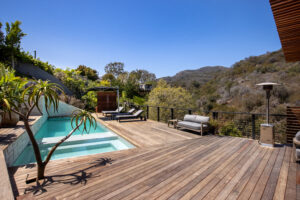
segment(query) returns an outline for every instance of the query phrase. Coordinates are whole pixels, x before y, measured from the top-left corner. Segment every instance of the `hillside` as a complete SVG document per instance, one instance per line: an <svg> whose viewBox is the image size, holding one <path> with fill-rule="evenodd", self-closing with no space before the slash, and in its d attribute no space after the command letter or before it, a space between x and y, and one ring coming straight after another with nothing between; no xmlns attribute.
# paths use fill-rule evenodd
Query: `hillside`
<svg viewBox="0 0 300 200"><path fill-rule="evenodd" d="M256 86L257 83L264 82L276 82L282 85L275 87L272 93L271 104L271 112L284 113L286 105L300 105L300 62L286 63L284 57L282 50L271 52L258 56L252 56L238 62L226 71L216 72L211 80L199 87L188 88L192 93L197 102L198 106L205 111L213 110L227 110L225 109L252 112L264 112L265 106L265 94L261 87ZM190 82L189 81L187 76L186 83Z"/></svg>
<svg viewBox="0 0 300 200"><path fill-rule="evenodd" d="M209 81L213 78L214 78L216 74L219 74L228 71L228 68L221 66L208 66L193 70L186 70L178 72L176 75L172 76L164 77L162 78L172 85L187 87L191 86L191 84L197 85L201 85Z"/></svg>
<svg viewBox="0 0 300 200"><path fill-rule="evenodd" d="M47 80L53 83L60 85L60 87L64 90L65 94L72 96L73 94L73 92L68 89L60 80L51 74L40 68L32 64L26 63L28 64L20 63L15 67L16 72L21 75L27 77L37 80L41 79L41 80L45 81Z"/></svg>

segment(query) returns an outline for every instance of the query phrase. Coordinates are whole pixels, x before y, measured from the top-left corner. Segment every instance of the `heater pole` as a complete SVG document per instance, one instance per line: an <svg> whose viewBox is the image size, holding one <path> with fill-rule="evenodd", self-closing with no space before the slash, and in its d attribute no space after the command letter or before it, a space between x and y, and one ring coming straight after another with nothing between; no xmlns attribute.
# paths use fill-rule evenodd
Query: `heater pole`
<svg viewBox="0 0 300 200"><path fill-rule="evenodd" d="M269 123L269 100L270 96L268 95L268 91L267 94L267 106L266 119L268 125Z"/></svg>

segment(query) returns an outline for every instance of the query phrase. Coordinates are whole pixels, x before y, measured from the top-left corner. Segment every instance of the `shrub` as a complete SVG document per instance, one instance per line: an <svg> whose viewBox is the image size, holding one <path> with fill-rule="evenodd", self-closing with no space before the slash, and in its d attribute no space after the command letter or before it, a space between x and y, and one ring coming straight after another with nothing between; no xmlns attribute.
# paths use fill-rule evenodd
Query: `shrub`
<svg viewBox="0 0 300 200"><path fill-rule="evenodd" d="M279 68L277 66L270 64L272 65L258 65L256 69L257 72L262 73L271 73L279 71Z"/></svg>
<svg viewBox="0 0 300 200"><path fill-rule="evenodd" d="M230 136L241 137L242 137L242 134L240 130L238 130L238 129L233 122L226 122L220 129L220 135Z"/></svg>
<svg viewBox="0 0 300 200"><path fill-rule="evenodd" d="M39 59L34 59L32 55L29 54L29 52L20 52L17 56L18 60L19 60L24 63L29 63L34 65L49 73L53 75L54 73L55 67L47 62L40 61Z"/></svg>
<svg viewBox="0 0 300 200"><path fill-rule="evenodd" d="M274 87L274 89L272 91L273 95L278 98L280 103L284 103L288 98L289 96L289 92L288 92L286 87L282 86L280 87Z"/></svg>

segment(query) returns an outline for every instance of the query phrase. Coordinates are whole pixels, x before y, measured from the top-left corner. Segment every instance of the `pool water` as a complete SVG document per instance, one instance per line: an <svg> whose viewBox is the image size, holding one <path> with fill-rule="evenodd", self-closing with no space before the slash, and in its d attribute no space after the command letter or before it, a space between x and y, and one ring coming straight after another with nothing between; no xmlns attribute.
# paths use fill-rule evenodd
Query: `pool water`
<svg viewBox="0 0 300 200"><path fill-rule="evenodd" d="M107 129L106 127L99 123L98 123L96 128L91 128L88 134L86 133L82 133L82 128L74 132L72 136L59 146L54 153L51 158L51 160L61 159L94 154L114 151L132 148L135 147L130 143L116 134ZM39 144L39 146L42 158L45 159L52 146L69 133L72 129L71 122L71 118L49 118L42 126L35 136L36 139ZM22 152L18 158L15 161L13 165L16 166L23 165L36 162L31 142Z"/></svg>
<svg viewBox="0 0 300 200"><path fill-rule="evenodd" d="M65 118L50 118L45 122L41 128L37 133L35 136L36 139L39 139L47 137L55 137L64 136L68 133L73 129L72 126L74 127L76 126L75 119L73 122L71 126L71 118L67 118L63 117ZM103 125L99 124L98 124L95 130L95 127L91 127L88 134L99 133L104 132L108 132L108 131ZM72 135L80 135L82 134L82 130L83 124L79 129L75 131ZM88 122L87 126L88 128L90 124Z"/></svg>

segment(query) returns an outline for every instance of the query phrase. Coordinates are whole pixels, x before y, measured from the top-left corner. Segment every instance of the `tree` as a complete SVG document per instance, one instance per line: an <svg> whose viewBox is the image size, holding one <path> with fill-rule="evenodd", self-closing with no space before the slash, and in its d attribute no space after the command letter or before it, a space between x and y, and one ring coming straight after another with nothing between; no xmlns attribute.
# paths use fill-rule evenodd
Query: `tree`
<svg viewBox="0 0 300 200"><path fill-rule="evenodd" d="M124 63L120 62L114 62L107 64L105 67L105 71L107 74L111 74L115 77L117 78L120 74L124 73Z"/></svg>
<svg viewBox="0 0 300 200"><path fill-rule="evenodd" d="M102 80L110 81L111 82L115 80L116 79L114 75L110 73L108 73L102 76Z"/></svg>
<svg viewBox="0 0 300 200"><path fill-rule="evenodd" d="M193 108L195 104L194 103L191 95L188 91L183 88L179 87L172 87L168 85L166 81L162 79L160 79L157 84L156 88L155 88L149 93L149 97L147 103L147 104L151 106L155 106L173 108L176 110L177 118L182 118L186 111L178 109L178 108L185 109L189 109ZM165 112L161 112L161 119L166 121L169 117L170 113L166 111ZM156 116L156 112L154 109L150 109L150 119L151 117L152 116Z"/></svg>
<svg viewBox="0 0 300 200"><path fill-rule="evenodd" d="M4 44L4 33L2 31L2 24L0 21L0 49Z"/></svg>
<svg viewBox="0 0 300 200"><path fill-rule="evenodd" d="M98 78L99 80L98 74L99 73L95 70L91 68L84 65L79 65L76 70L79 71L81 76L85 76L89 79L93 81L97 80Z"/></svg>
<svg viewBox="0 0 300 200"><path fill-rule="evenodd" d="M75 126L72 131L53 146L49 152L44 160L42 159L40 149L29 124L29 117L32 111L36 107L42 114L42 109L39 104L41 98L44 98L45 106L44 104L47 114L49 109L53 107L55 112L58 110L59 102L59 97L57 91L63 92L61 88L57 85L53 83L49 83L48 81L43 81L39 80L34 84L23 90L22 94L17 95L20 98L16 98L15 94L12 95L10 91L14 89L9 86L9 84L3 84L0 91L0 97L4 97L4 105L9 112L13 112L17 114L21 117L24 122L25 128L33 147L34 152L37 163L37 176L36 181L39 185L39 180L45 178L45 170L47 165L56 149L65 141L82 125L83 127L83 131L88 132L89 128L95 125L96 121L92 115L86 111L78 111L76 114L75 112L71 122L72 126L75 121ZM26 112L21 112L21 107L26 107ZM3 79L6 80L6 75L2 75L1 80ZM89 127L86 125L89 124Z"/></svg>
<svg viewBox="0 0 300 200"><path fill-rule="evenodd" d="M157 79L156 78L155 74L151 73L146 70L136 69L138 70L136 70L130 73L135 73L137 77L136 77L139 83L142 83L153 82Z"/></svg>
<svg viewBox="0 0 300 200"><path fill-rule="evenodd" d="M6 26L6 30L5 43L7 47L11 53L11 56L12 68L15 68L14 55L17 54L15 53L20 51L21 38L22 39L26 34L20 29L21 22L17 20L13 23L11 23L11 26L7 21Z"/></svg>

